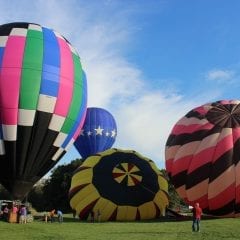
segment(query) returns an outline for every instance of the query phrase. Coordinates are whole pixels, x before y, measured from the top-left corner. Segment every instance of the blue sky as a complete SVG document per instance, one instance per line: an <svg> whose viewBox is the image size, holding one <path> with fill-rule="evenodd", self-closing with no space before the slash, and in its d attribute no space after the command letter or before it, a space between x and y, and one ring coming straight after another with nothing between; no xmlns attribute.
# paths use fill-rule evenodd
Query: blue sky
<svg viewBox="0 0 240 240"><path fill-rule="evenodd" d="M239 0L181 0L92 0L87 1L83 0L16 0L10 1L0 0L1 9L0 24L17 21L34 22L46 27L54 29L66 37L77 50L82 60L82 65L86 72L88 81L88 107L102 107L110 111L115 117L118 127L118 136L114 147L125 149L133 149L152 159L161 168L165 168L164 157L164 150L166 141L174 124L191 109L207 102L224 99L240 99L240 33L239 29L240 23L239 13L240 5ZM65 163L80 156L73 146L60 162Z"/></svg>

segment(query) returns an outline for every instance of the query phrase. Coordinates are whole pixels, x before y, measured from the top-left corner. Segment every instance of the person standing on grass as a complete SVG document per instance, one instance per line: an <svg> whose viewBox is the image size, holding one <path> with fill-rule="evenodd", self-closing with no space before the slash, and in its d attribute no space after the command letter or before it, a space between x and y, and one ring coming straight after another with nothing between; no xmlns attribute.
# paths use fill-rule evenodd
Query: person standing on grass
<svg viewBox="0 0 240 240"><path fill-rule="evenodd" d="M13 205L12 212L13 214L17 214L18 210L17 206L15 205Z"/></svg>
<svg viewBox="0 0 240 240"><path fill-rule="evenodd" d="M43 218L46 224L48 221L48 214L49 213L45 212L44 211Z"/></svg>
<svg viewBox="0 0 240 240"><path fill-rule="evenodd" d="M194 231L200 232L200 222L202 214L202 210L200 206L199 207L199 203L196 203L192 210L193 215L192 230L192 231L196 232Z"/></svg>
<svg viewBox="0 0 240 240"><path fill-rule="evenodd" d="M26 224L27 222L27 210L25 206L23 205L22 205L19 212L20 216L19 223L24 224L22 223Z"/></svg>
<svg viewBox="0 0 240 240"><path fill-rule="evenodd" d="M50 220L52 224L55 220L54 215L55 217L55 209L54 209L50 211L49 216L50 214Z"/></svg>
<svg viewBox="0 0 240 240"><path fill-rule="evenodd" d="M58 210L57 211L58 222L61 223L63 222L63 215L62 211Z"/></svg>
<svg viewBox="0 0 240 240"><path fill-rule="evenodd" d="M9 210L8 206L5 206L3 210L3 217L5 221L8 221Z"/></svg>

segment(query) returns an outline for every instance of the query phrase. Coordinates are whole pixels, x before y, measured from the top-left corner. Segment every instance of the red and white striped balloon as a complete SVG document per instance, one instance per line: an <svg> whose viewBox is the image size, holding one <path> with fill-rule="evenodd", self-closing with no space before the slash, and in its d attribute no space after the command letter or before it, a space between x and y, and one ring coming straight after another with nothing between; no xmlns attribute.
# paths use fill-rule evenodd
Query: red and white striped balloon
<svg viewBox="0 0 240 240"><path fill-rule="evenodd" d="M203 105L192 110L179 120L173 128L171 133L167 141L165 154L166 162L166 168L171 180L180 196L188 203L192 206L195 202L199 202L205 213L216 215L238 215L240 212L240 122L240 100L224 100Z"/></svg>

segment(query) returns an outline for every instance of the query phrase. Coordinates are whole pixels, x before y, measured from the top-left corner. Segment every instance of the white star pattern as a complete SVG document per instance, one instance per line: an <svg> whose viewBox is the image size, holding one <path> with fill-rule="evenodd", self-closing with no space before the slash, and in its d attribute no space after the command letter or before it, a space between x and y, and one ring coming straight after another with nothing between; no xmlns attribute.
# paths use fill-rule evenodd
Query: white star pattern
<svg viewBox="0 0 240 240"><path fill-rule="evenodd" d="M102 135L102 133L104 129L101 128L99 124L98 128L94 129L96 131L96 135Z"/></svg>
<svg viewBox="0 0 240 240"><path fill-rule="evenodd" d="M95 136L99 135L109 137L115 138L117 133L116 134L116 129L111 130L107 129L109 130L103 130L105 129L100 127L102 126L98 125L98 127L94 129L82 129L79 136L88 136L88 137L92 136L96 135ZM94 131L95 129L95 133L94 135Z"/></svg>
<svg viewBox="0 0 240 240"><path fill-rule="evenodd" d="M114 138L116 134L115 128L112 132L111 130L112 135L111 133L111 137L113 137Z"/></svg>
<svg viewBox="0 0 240 240"><path fill-rule="evenodd" d="M88 136L91 136L92 134L91 130L90 132L89 130L87 133Z"/></svg>

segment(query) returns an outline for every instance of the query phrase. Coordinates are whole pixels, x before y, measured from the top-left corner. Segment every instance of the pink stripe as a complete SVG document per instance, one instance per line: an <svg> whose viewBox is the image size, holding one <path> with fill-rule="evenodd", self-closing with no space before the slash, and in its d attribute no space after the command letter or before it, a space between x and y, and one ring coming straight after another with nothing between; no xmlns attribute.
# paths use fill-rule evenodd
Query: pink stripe
<svg viewBox="0 0 240 240"><path fill-rule="evenodd" d="M208 196L207 194L205 195L200 198L198 198L193 201L189 201L189 200L185 198L186 203L187 203L191 206L192 206L196 205L194 204L198 202L201 208L203 208L203 209L208 207Z"/></svg>
<svg viewBox="0 0 240 240"><path fill-rule="evenodd" d="M177 153L181 146L179 145L173 145L175 146L170 146L169 148L168 145L165 149L165 157L166 161L169 159L174 159Z"/></svg>
<svg viewBox="0 0 240 240"><path fill-rule="evenodd" d="M209 105L210 104L206 104L204 105L203 105L194 109L194 111L200 113L202 115L204 115L208 112L209 108L208 110L205 106Z"/></svg>
<svg viewBox="0 0 240 240"><path fill-rule="evenodd" d="M208 200L209 204L209 208L210 210L214 210L222 207L228 203L235 199L235 183L234 183L230 185L230 186L213 198Z"/></svg>
<svg viewBox="0 0 240 240"><path fill-rule="evenodd" d="M240 194L236 194L236 199L235 200L236 204L239 204L240 202ZM240 193L240 186L236 186L236 193Z"/></svg>
<svg viewBox="0 0 240 240"><path fill-rule="evenodd" d="M191 160L193 157L193 155L187 155L189 156L185 156L174 161L172 167L171 172L172 170L172 176L173 176L183 171L187 170L190 164Z"/></svg>
<svg viewBox="0 0 240 240"><path fill-rule="evenodd" d="M7 68L11 67L18 68L22 68L22 62L26 38L22 36L9 36L8 40L7 41L4 53L2 66L3 68L7 67Z"/></svg>
<svg viewBox="0 0 240 240"><path fill-rule="evenodd" d="M73 136L73 139L76 140L79 135L85 120L87 110L86 112L85 110L84 116L83 116L79 125L76 131Z"/></svg>
<svg viewBox="0 0 240 240"><path fill-rule="evenodd" d="M240 175L236 173L239 173L240 171L240 163L238 162L234 169L236 174L235 175L235 183L236 193L240 193ZM240 203L240 194L236 194L236 198L235 202L238 203Z"/></svg>
<svg viewBox="0 0 240 240"><path fill-rule="evenodd" d="M18 108L5 108L1 109L1 116L2 124L9 125L17 125L18 112Z"/></svg>
<svg viewBox="0 0 240 240"><path fill-rule="evenodd" d="M205 149L199 153L194 156L192 160L188 170L188 174L192 172L201 166L206 164L210 162L212 162L212 158L215 151L215 146Z"/></svg>
<svg viewBox="0 0 240 240"><path fill-rule="evenodd" d="M228 135L219 142L217 143L216 141L216 146L214 146L207 148L195 155L191 162L191 165L189 166L188 173L190 173L192 172L201 166L210 162L214 162L226 152L231 149L233 148L232 137L232 135Z"/></svg>
<svg viewBox="0 0 240 240"><path fill-rule="evenodd" d="M223 105L230 104L231 104L231 101L227 100L223 100L219 102Z"/></svg>
<svg viewBox="0 0 240 240"><path fill-rule="evenodd" d="M228 151L233 148L233 141L232 134L227 136L217 143L215 150L215 151L212 162L214 162L219 159L222 155Z"/></svg>
<svg viewBox="0 0 240 240"><path fill-rule="evenodd" d="M175 125L174 129L173 129L171 134L179 135L180 134L188 133L192 133L196 131L203 130L209 130L213 128L213 124L209 123L207 123L202 125L200 124L192 124L187 126L185 125Z"/></svg>
<svg viewBox="0 0 240 240"><path fill-rule="evenodd" d="M18 109L19 93L21 77L22 64L24 52L25 42L25 37L19 36L9 36L5 49L2 66L2 70L0 73L1 104L2 111L2 124L13 125L17 124L17 115Z"/></svg>
<svg viewBox="0 0 240 240"><path fill-rule="evenodd" d="M58 95L56 105L54 112L57 116L58 115L65 117L67 116L69 108L71 103L73 91L74 77L74 67L73 63L72 54L67 43L62 39L58 38L58 41L60 49L60 58L61 56L60 63L61 61L60 70L60 82Z"/></svg>
<svg viewBox="0 0 240 240"><path fill-rule="evenodd" d="M239 127L237 128L233 128L232 131L233 139L234 143L238 140L240 139L240 128Z"/></svg>
<svg viewBox="0 0 240 240"><path fill-rule="evenodd" d="M202 209L203 207L203 209L208 207L208 195L207 194L205 195L200 198L196 199L195 203L196 202L198 202L201 207Z"/></svg>

